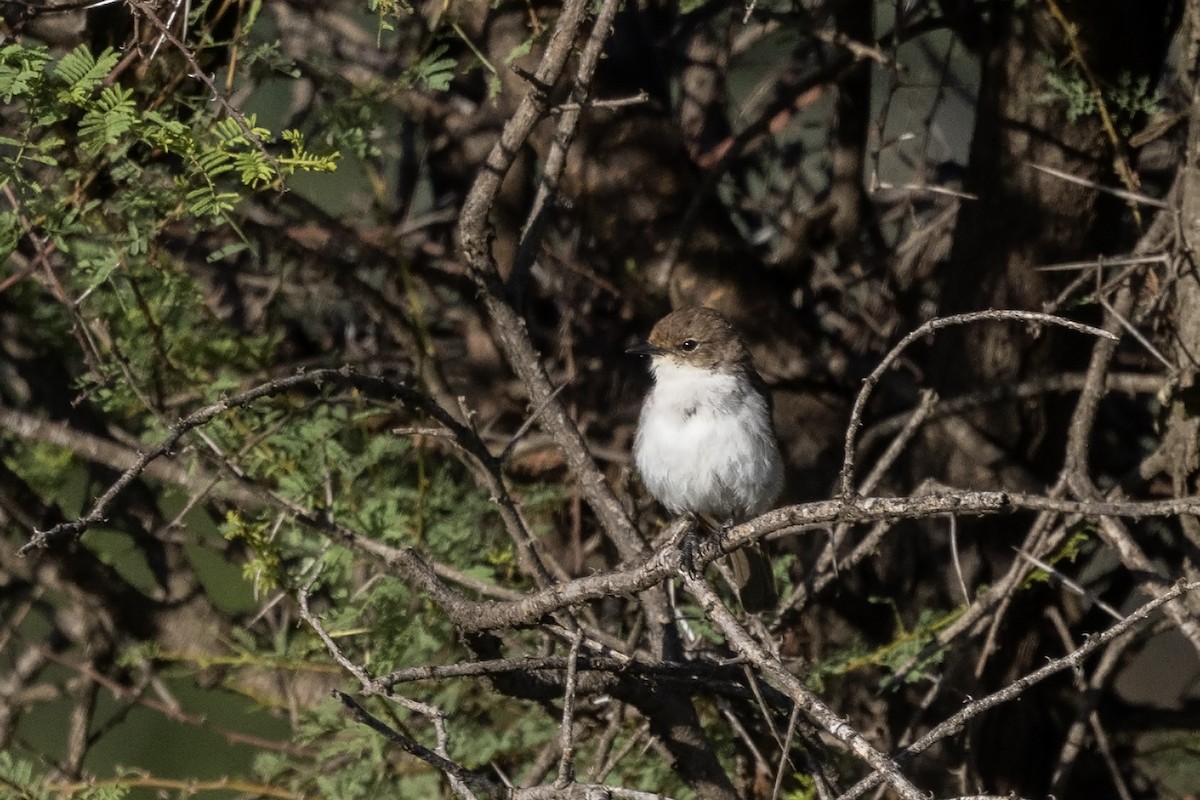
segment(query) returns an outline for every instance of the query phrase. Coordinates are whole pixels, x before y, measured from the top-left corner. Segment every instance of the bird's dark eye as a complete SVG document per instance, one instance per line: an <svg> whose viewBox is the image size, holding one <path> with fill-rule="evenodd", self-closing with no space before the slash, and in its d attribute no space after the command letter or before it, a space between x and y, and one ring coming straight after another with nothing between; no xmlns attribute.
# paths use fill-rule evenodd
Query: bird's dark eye
<svg viewBox="0 0 1200 800"><path fill-rule="evenodd" d="M685 352L692 352L697 348L698 344L697 340L691 339L687 339L681 343L680 348Z"/></svg>

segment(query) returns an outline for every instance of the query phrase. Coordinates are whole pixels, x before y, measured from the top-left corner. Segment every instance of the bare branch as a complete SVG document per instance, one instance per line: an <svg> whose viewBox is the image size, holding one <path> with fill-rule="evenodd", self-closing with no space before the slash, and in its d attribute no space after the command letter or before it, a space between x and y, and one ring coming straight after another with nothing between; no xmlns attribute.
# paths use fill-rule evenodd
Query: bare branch
<svg viewBox="0 0 1200 800"><path fill-rule="evenodd" d="M1018 679L1002 689L987 696L967 703L962 709L932 729L917 741L897 753L895 760L902 765L940 740L959 732L965 723L989 709L1019 697L1028 688L1061 671L1076 668L1090 655L1127 631L1141 624L1156 610L1199 588L1200 583L1179 582L1167 592L1145 604L1119 622L1099 633L1086 638L1086 642L1071 652ZM883 778L877 775L866 777L838 798L838 800L853 800L883 782Z"/></svg>
<svg viewBox="0 0 1200 800"><path fill-rule="evenodd" d="M553 399L553 388L526 333L524 322L507 300L500 273L488 245L488 214L518 151L548 108L547 89L558 82L590 4L584 0L570 0L563 8L537 70L531 78L531 87L505 126L462 206L460 229L462 249L504 353L528 393L532 407L542 409L541 423L561 450L582 491L623 558L630 559L644 553L646 547L594 462L580 433L562 405ZM599 19L610 18L619 2L606 0L594 31L600 38L597 48L609 30L599 25ZM564 112L564 118L571 117L571 130L578 113Z"/></svg>
<svg viewBox="0 0 1200 800"><path fill-rule="evenodd" d="M356 720L376 731L408 753L431 765L447 775L457 779L472 789L494 798L504 798L511 797L510 790L462 767L397 731L370 713L349 695L343 692L335 690L334 694Z"/></svg>
<svg viewBox="0 0 1200 800"><path fill-rule="evenodd" d="M840 479L840 491L843 498L850 498L854 492L853 481L855 440L865 407L873 389L883 375L906 348L919 339L943 328L981 321L1011 320L1051 324L1102 338L1116 340L1116 336L1110 332L1052 315L1036 312L1013 310L988 310L933 319L923 324L900 340L864 380L853 407L847 428Z"/></svg>
<svg viewBox="0 0 1200 800"><path fill-rule="evenodd" d="M706 615L722 632L730 646L746 657L784 692L795 701L814 722L869 765L881 781L885 781L902 797L912 800L923 800L924 794L902 775L898 765L875 748L845 720L839 717L773 656L769 653L742 628L708 585L696 573L684 572L682 577L686 587L703 609Z"/></svg>
<svg viewBox="0 0 1200 800"><path fill-rule="evenodd" d="M566 672L562 717L560 729L560 744L561 756L555 786L561 789L574 781L574 714L575 710L579 648L582 641L582 631L577 631L573 639Z"/></svg>

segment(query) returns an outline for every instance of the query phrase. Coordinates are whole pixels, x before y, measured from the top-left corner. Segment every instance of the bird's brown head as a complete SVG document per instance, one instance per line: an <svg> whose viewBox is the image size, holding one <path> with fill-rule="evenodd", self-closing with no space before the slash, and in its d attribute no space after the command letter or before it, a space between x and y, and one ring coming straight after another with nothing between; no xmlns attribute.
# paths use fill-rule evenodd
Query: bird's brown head
<svg viewBox="0 0 1200 800"><path fill-rule="evenodd" d="M643 354L677 364L708 370L731 372L750 367L749 351L735 328L718 312L703 307L692 307L676 311L664 317L654 326L646 343L633 348L628 352Z"/></svg>

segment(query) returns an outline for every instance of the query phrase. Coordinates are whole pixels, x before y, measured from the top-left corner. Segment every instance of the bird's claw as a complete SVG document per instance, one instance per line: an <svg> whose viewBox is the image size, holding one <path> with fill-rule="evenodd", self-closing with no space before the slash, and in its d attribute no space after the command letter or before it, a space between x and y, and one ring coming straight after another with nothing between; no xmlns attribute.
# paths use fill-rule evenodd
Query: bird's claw
<svg viewBox="0 0 1200 800"><path fill-rule="evenodd" d="M681 562L680 567L682 573L689 577L695 577L698 573L696 567L696 555L699 545L698 531L700 522L695 515L691 514L686 516L688 524L684 525L679 537L675 543L680 553Z"/></svg>
<svg viewBox="0 0 1200 800"><path fill-rule="evenodd" d="M696 552L698 548L699 541L694 528L687 532L679 544L681 559L681 570L689 577L693 578L697 576L696 564Z"/></svg>

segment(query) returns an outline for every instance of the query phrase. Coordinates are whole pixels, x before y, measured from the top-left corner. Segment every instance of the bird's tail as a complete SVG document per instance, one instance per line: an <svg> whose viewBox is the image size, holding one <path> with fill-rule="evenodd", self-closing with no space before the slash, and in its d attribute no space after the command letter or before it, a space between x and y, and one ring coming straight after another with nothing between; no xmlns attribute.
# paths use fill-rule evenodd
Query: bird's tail
<svg viewBox="0 0 1200 800"><path fill-rule="evenodd" d="M778 602L778 598L773 571L769 560L757 543L753 543L730 554L730 560L742 606L747 612L754 613L773 609Z"/></svg>

